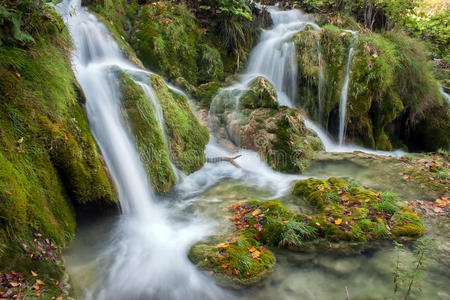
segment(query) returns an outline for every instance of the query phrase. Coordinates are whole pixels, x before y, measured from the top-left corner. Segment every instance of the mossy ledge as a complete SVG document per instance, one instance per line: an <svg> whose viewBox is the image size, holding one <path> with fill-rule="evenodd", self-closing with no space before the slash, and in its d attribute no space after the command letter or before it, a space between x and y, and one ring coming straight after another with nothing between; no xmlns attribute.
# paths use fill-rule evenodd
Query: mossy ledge
<svg viewBox="0 0 450 300"><path fill-rule="evenodd" d="M420 217L408 207L400 206L398 196L390 192L380 192L335 178L331 178L327 180L313 179L297 181L293 188L293 194L305 199L315 212L310 215L293 213L276 200L263 201L255 200L234 204L229 208L233 215L232 219L234 231L225 235L215 236L204 242L199 242L191 248L188 257L200 268L208 270L218 278L220 283L246 285L255 283L265 278L272 270L275 259L272 253L265 247L282 248L298 251L339 251L345 255L360 251L369 245L376 248L380 241L391 239L406 241L416 239L424 233L424 224Z"/></svg>
<svg viewBox="0 0 450 300"><path fill-rule="evenodd" d="M142 89L132 80L128 74L121 72L118 75L121 92L121 100L123 104L125 114L131 126L132 131L134 135L141 160L142 161L153 186L158 193L164 193L176 183L176 179L174 171L170 163L168 149L161 129L158 122L155 117L155 110L151 102L144 93Z"/></svg>
<svg viewBox="0 0 450 300"><path fill-rule="evenodd" d="M151 75L150 80L153 88L163 111L165 127L168 138L171 161L181 170L187 174L193 173L201 168L207 160L204 152L206 145L209 141L209 132L207 128L201 124L193 113L189 104L185 96L181 94L176 93L169 89L161 77L157 75Z"/></svg>
<svg viewBox="0 0 450 300"><path fill-rule="evenodd" d="M75 217L74 206L114 206L117 198L101 156L89 128L83 107L84 99L73 74L70 62L70 44L67 30L63 28L50 33L34 36L34 42L26 47L3 43L0 48L0 141L0 273L12 270L26 274L26 278L30 277L30 269L39 274L46 283L51 279L61 281L63 274L62 264L47 259L37 260L30 257L33 252L41 252L33 241L36 233L48 239L58 253L75 235ZM58 297L62 292L54 284L41 297ZM43 21L46 27L50 21Z"/></svg>

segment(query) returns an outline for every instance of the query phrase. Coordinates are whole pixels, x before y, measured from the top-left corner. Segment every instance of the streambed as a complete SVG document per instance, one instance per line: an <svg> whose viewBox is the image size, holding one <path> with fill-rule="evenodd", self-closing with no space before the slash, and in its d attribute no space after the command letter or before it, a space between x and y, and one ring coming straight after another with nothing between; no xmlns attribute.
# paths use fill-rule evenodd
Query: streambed
<svg viewBox="0 0 450 300"><path fill-rule="evenodd" d="M274 273L265 280L255 286L237 291L218 288L217 298L236 299L344 299L346 286L352 299L390 299L393 291L393 271L395 255L395 250L392 242L386 241L380 249L357 255L346 256L338 254L304 253L272 249L277 259ZM205 165L203 169L191 175L168 196L158 202L172 212L171 224L181 224L192 219L209 224L214 229L210 234L224 232L232 225L228 220L228 206L242 199L267 199L275 197L292 210L307 213L310 207L289 195L290 181L298 178L294 176L287 176L264 170L259 178L254 178L251 169L253 157L248 152L242 163L243 170L236 170L226 163ZM102 255L115 239L115 227L120 226L120 216L107 216L96 220L91 218L79 221L79 231L72 247L64 253L67 268L77 295L81 299L95 299L96 294L101 287L105 261ZM352 161L348 159L319 160L305 174L309 177L326 177L338 175L355 179L364 184L384 190L392 190L398 192L406 200L413 200L410 195L417 195L415 199L428 200L434 195L418 194L415 186L406 183L402 185L392 180L375 180L388 168L395 168L395 164L379 163L375 160L367 160L364 164L357 158ZM450 271L449 242L450 222L446 219L435 219L425 218L426 234L437 239L439 246L423 275L422 293L414 292L411 299L450 299ZM129 295L128 299L146 299L141 292ZM408 262L412 260L410 249L401 258ZM213 283L214 279L206 273L201 275L206 282ZM141 286L142 292L153 287L145 284ZM142 264L151 270L153 266L143 261ZM268 183L270 179L274 181L275 190ZM152 281L151 276L146 279Z"/></svg>

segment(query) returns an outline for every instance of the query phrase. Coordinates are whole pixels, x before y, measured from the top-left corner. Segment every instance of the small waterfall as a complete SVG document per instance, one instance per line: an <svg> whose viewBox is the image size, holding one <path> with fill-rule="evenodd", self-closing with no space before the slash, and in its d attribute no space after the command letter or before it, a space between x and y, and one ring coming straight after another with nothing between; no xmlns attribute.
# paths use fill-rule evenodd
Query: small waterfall
<svg viewBox="0 0 450 300"><path fill-rule="evenodd" d="M440 91L443 97L448 103L450 106L450 95L444 91L445 90L441 87L440 86Z"/></svg>
<svg viewBox="0 0 450 300"><path fill-rule="evenodd" d="M345 131L345 127L346 109L348 96L349 80L350 73L352 61L352 58L354 50L355 41L354 39L348 53L346 68L346 72L340 98L339 111L339 144L342 145L344 140ZM345 31L352 34L355 40L356 32L349 30Z"/></svg>
<svg viewBox="0 0 450 300"><path fill-rule="evenodd" d="M123 214L113 234L114 238L99 260L101 269L94 284L86 290L85 299L219 299L224 297L224 292L216 286L212 280L204 277L191 263L186 255L191 245L211 233L211 224L197 219L182 221L177 219L173 212L161 204L153 192L135 146L133 137L129 136L121 112L120 92L115 73L117 69L133 74L149 75L150 73L139 69L124 58L117 44L103 25L81 5L79 0L66 0L57 7L69 29L75 48L72 59L75 74L87 98L86 102L88 119L95 138L103 154L118 189L120 203L123 209ZM148 95L152 95L149 84L140 82L141 86ZM156 110L160 123L163 123L161 111Z"/></svg>
<svg viewBox="0 0 450 300"><path fill-rule="evenodd" d="M273 84L277 92L278 100L281 105L293 106L292 100L296 98L297 74L297 62L295 46L291 39L294 34L304 29L307 25L311 25L315 30L319 28L308 15L304 14L300 10L281 11L274 7L269 7L268 10L272 18L273 26L272 30L264 30L260 40L251 53L247 70L243 76L248 83L257 76L264 76Z"/></svg>
<svg viewBox="0 0 450 300"><path fill-rule="evenodd" d="M322 65L321 56L321 52L320 41L318 36L316 36L317 53L318 57L318 81L319 79L318 86L318 123L322 125L322 116L323 104L324 84L324 78Z"/></svg>

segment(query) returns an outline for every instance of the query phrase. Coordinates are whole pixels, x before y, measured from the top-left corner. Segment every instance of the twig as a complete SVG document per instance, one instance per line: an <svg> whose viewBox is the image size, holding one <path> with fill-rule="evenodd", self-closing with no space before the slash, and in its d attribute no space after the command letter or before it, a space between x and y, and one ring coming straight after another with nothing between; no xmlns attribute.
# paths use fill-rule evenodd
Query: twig
<svg viewBox="0 0 450 300"><path fill-rule="evenodd" d="M241 168L241 166L236 163L235 160L236 159L242 156L243 155L237 155L237 156L230 158L232 157L220 157L208 158L205 160L209 163L216 163L225 161L230 163L237 168Z"/></svg>

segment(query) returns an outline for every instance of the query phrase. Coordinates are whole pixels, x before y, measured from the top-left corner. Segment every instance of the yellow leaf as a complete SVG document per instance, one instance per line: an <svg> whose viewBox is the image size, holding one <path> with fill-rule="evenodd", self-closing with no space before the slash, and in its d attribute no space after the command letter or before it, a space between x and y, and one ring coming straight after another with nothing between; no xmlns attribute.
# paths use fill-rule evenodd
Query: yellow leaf
<svg viewBox="0 0 450 300"><path fill-rule="evenodd" d="M252 212L252 216L255 216L261 213L262 212L258 209L257 209Z"/></svg>
<svg viewBox="0 0 450 300"><path fill-rule="evenodd" d="M230 247L229 246L228 244L227 244L221 244L216 247L223 249Z"/></svg>
<svg viewBox="0 0 450 300"><path fill-rule="evenodd" d="M340 218L336 220L335 219L335 224L338 225L342 223L342 219Z"/></svg>
<svg viewBox="0 0 450 300"><path fill-rule="evenodd" d="M442 200L440 199L436 199L436 203L441 204L442 202Z"/></svg>
<svg viewBox="0 0 450 300"><path fill-rule="evenodd" d="M255 247L251 247L247 249L251 252L255 252L256 250L256 248Z"/></svg>
<svg viewBox="0 0 450 300"><path fill-rule="evenodd" d="M258 258L260 256L260 252L258 251L253 252L251 255L253 258Z"/></svg>

